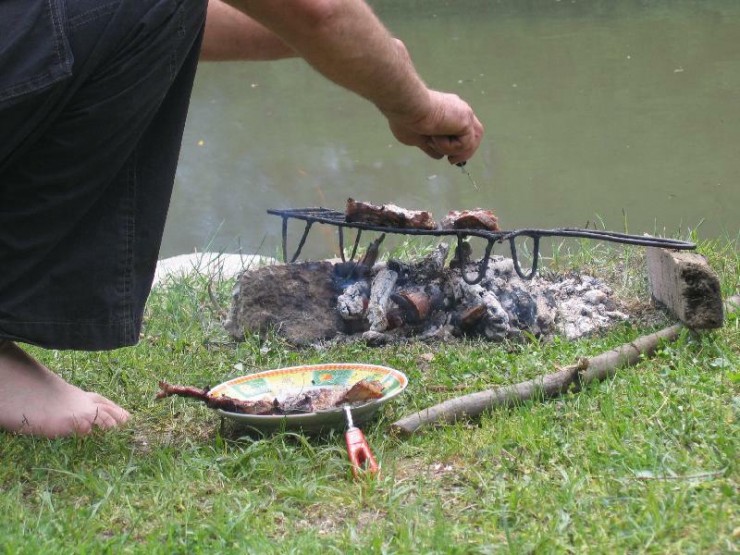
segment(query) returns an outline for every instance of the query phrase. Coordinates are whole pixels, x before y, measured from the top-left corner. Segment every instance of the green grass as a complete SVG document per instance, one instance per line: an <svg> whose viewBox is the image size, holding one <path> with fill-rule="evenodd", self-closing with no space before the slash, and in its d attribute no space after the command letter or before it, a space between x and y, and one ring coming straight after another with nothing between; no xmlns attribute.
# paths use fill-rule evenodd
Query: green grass
<svg viewBox="0 0 740 555"><path fill-rule="evenodd" d="M103 393L133 411L132 423L118 431L55 441L0 435L0 553L25 553L726 553L738 550L740 518L738 491L738 411L740 407L740 317L730 315L723 329L696 337L685 332L677 342L664 345L655 356L575 395L488 413L481 418L426 430L405 440L388 435L388 424L410 412L460 394L528 379L606 350L667 324L666 317L639 319L601 336L575 342L491 344L476 341L439 345L417 344L371 349L357 345L292 351L277 338L232 343L212 314L205 278L187 278L154 293L148 305L145 331L139 346L106 353L33 352L72 383ZM159 379L196 385L212 385L244 373L290 365L333 361L383 363L408 373L410 388L363 428L384 470L379 480L352 481L347 463L342 430L317 436L288 433L259 437L245 435L199 404L180 399L153 401ZM558 272L582 267L610 280L621 295L647 306L641 251L578 245L556 249L549 265ZM737 240L701 243L701 249L721 276L725 296L737 291L740 269ZM216 288L221 303L229 303L229 283Z"/></svg>

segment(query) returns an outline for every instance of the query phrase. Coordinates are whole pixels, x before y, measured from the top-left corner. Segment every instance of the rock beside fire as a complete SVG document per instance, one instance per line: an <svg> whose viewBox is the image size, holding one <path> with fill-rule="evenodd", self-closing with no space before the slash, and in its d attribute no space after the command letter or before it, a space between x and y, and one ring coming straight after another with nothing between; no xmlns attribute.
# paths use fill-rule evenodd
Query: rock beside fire
<svg viewBox="0 0 740 555"><path fill-rule="evenodd" d="M529 281L520 279L510 258L491 256L485 277L477 284L471 286L463 279L457 258L447 265L449 247L443 243L427 257L413 262L390 261L369 267L361 267L348 263L316 262L270 266L243 273L238 279L226 328L235 339L242 339L245 333L266 333L270 328L291 344L304 345L330 340L363 340L371 345L404 341L411 337L423 340L449 340L462 337L479 337L494 341L516 338L526 332L543 338L557 334L573 340L609 327L628 316L618 310L609 286L594 277L576 274L536 277ZM467 262L463 269L470 276L478 275L478 262Z"/></svg>
<svg viewBox="0 0 740 555"><path fill-rule="evenodd" d="M334 337L345 325L336 308L336 292L334 280L334 265L329 262L307 262L305 263L267 266L242 273L237 280L233 294L233 300L229 315L224 325L227 331L239 341L247 333L265 334L274 330L292 344L303 345Z"/></svg>

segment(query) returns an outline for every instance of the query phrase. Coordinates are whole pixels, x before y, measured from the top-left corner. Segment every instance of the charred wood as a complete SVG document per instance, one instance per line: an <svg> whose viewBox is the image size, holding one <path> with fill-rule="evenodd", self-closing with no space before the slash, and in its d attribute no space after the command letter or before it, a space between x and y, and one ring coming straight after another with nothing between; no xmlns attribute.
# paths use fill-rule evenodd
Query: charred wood
<svg viewBox="0 0 740 555"><path fill-rule="evenodd" d="M403 314L405 322L414 325L418 324L426 320L431 313L442 305L444 296L440 288L431 285L424 288L419 287L400 291L391 295L391 299L399 307Z"/></svg>
<svg viewBox="0 0 740 555"><path fill-rule="evenodd" d="M380 236L371 243L360 261L360 264L365 267L371 269L375 264L378 258L379 254L379 248L385 238L385 234L381 234Z"/></svg>
<svg viewBox="0 0 740 555"><path fill-rule="evenodd" d="M397 308L391 308L386 314L387 322L388 320L387 330L394 330L403 327L406 323L405 316L403 312L400 308L396 307Z"/></svg>
<svg viewBox="0 0 740 555"><path fill-rule="evenodd" d="M465 307L457 312L453 316L453 322L459 326L463 331L469 331L478 325L485 316L488 308L483 304L477 304L479 305Z"/></svg>
<svg viewBox="0 0 740 555"><path fill-rule="evenodd" d="M428 315L431 309L431 300L427 294L422 290L406 290L391 295L391 300L396 303L401 310L404 316L404 320L408 323L413 324L417 324L424 320Z"/></svg>
<svg viewBox="0 0 740 555"><path fill-rule="evenodd" d="M471 328L487 338L494 340L501 340L505 338L510 329L509 316L494 293L480 284L471 285L465 282L460 275L451 281L452 295L460 304L476 307L482 305L485 309L484 313L478 316L475 326L471 323Z"/></svg>
<svg viewBox="0 0 740 555"><path fill-rule="evenodd" d="M351 284L344 289L343 293L338 296L337 301L337 308L341 317L345 320L354 321L363 319L368 308L370 299L370 283L366 280L361 280Z"/></svg>
<svg viewBox="0 0 740 555"><path fill-rule="evenodd" d="M454 256L450 263L450 268L466 268L471 261L472 247L468 241L463 241L458 243L455 249Z"/></svg>
<svg viewBox="0 0 740 555"><path fill-rule="evenodd" d="M376 275L372 282L367 312L367 319L369 323L371 331L381 332L387 329L388 325L387 313L389 301L398 277L398 273L387 268L382 268Z"/></svg>
<svg viewBox="0 0 740 555"><path fill-rule="evenodd" d="M449 251L449 245L445 243L440 243L431 253L419 261L409 265L409 275L413 277L413 282L424 284L437 280L444 275L445 265Z"/></svg>

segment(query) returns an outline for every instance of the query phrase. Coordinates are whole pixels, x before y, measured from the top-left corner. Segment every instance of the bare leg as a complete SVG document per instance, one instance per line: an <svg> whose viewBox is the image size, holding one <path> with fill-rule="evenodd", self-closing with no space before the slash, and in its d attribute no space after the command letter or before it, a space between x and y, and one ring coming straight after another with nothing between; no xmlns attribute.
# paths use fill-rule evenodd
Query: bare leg
<svg viewBox="0 0 740 555"><path fill-rule="evenodd" d="M68 383L25 352L12 342L0 340L0 430L50 438L65 436L89 434L95 426L105 430L126 423L130 414L113 402L95 393L84 391Z"/></svg>

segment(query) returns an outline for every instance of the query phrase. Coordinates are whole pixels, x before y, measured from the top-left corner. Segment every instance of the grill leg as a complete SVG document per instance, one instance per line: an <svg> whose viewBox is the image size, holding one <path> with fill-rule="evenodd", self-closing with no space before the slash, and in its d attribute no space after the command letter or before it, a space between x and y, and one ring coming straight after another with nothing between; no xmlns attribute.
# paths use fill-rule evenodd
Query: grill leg
<svg viewBox="0 0 740 555"><path fill-rule="evenodd" d="M537 272L539 257L539 245L540 237L536 235L524 235L533 239L533 257L531 271L527 274L524 273L519 262L514 236L509 239L514 269L520 278L526 280L531 280Z"/></svg>

